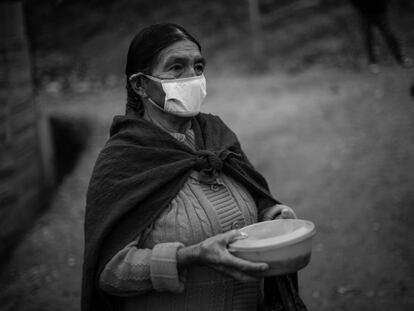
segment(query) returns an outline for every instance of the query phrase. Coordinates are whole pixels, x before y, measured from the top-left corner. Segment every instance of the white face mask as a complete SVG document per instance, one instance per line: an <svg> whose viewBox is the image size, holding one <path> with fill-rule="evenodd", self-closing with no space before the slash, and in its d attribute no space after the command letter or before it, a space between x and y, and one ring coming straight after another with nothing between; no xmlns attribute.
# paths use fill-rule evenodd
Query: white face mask
<svg viewBox="0 0 414 311"><path fill-rule="evenodd" d="M165 94L165 98L164 107L162 108L150 98L147 99L154 105L160 109L168 113L179 116L191 117L196 115L200 112L201 106L206 96L206 80L204 75L186 78L176 79L161 79L141 73L132 76L144 75L152 80L160 83Z"/></svg>

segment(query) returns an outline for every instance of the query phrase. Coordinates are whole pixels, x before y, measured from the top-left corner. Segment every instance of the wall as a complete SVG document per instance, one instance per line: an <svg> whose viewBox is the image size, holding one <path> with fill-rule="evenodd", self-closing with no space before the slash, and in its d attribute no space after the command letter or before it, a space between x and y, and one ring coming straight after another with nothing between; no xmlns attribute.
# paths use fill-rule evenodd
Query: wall
<svg viewBox="0 0 414 311"><path fill-rule="evenodd" d="M52 160L46 120L42 114L40 108L34 101L29 50L24 24L23 8L21 2L15 2L0 3L0 255L4 254L17 240L21 233L29 226L40 207L44 206L47 192L53 184Z"/></svg>

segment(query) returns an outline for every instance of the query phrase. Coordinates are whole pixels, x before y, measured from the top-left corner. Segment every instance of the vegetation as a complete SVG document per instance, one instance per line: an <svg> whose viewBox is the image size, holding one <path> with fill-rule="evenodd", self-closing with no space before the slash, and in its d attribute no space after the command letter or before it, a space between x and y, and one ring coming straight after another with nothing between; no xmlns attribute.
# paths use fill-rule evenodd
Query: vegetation
<svg viewBox="0 0 414 311"><path fill-rule="evenodd" d="M358 69L365 65L363 42L359 32L358 17L346 1L334 0L320 0L318 5L298 10L283 10L291 1L260 0L261 10L265 16L272 12L284 11L274 19L263 26L263 38L265 45L260 67L257 67L258 61L253 59L251 48L251 38L247 0L211 0L207 2L202 0L138 0L134 1L126 0L113 1L105 0L34 0L26 2L26 14L28 21L28 29L35 58L36 80L39 86L57 87L61 89L84 91L96 87L111 85L123 78L124 59L128 45L133 35L141 28L149 24L159 22L173 22L181 24L200 39L211 71L250 72L280 70L295 72L316 64L345 68ZM412 49L414 31L412 15L414 8L412 1L406 0L394 1L391 12L393 24L407 48ZM380 51L388 62L388 51L382 47Z"/></svg>

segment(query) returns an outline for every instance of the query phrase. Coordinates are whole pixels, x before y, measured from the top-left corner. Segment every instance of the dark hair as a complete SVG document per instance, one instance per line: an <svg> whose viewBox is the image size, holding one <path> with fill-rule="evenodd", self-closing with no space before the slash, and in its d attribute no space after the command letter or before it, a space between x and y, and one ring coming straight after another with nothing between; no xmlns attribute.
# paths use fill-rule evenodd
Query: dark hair
<svg viewBox="0 0 414 311"><path fill-rule="evenodd" d="M162 23L149 26L141 30L133 39L129 47L125 71L126 77L127 98L126 113L133 112L139 114L143 114L143 105L140 97L135 93L130 84L129 77L134 74L140 72L147 74L151 74L153 68L161 51L166 48L179 41L188 40L194 42L201 51L201 47L197 40L192 36L181 26L171 23Z"/></svg>

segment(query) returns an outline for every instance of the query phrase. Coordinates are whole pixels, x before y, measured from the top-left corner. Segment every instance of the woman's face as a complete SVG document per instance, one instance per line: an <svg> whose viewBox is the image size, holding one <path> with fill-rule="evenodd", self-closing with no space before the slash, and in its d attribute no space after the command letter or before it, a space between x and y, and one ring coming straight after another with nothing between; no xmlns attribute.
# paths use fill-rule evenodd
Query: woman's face
<svg viewBox="0 0 414 311"><path fill-rule="evenodd" d="M183 40L175 43L161 51L158 56L156 64L152 71L152 76L164 79L169 79L184 78L202 75L204 71L205 61L201 54L197 45L191 41L187 40Z"/></svg>
<svg viewBox="0 0 414 311"><path fill-rule="evenodd" d="M183 40L175 43L161 51L158 57L155 65L151 73L151 75L160 79L173 79L193 77L202 75L204 73L205 61L201 54L197 45L191 41L187 40ZM144 87L146 95L150 97L154 102L158 103L162 108L165 98L165 94L159 82L147 79L144 78L141 85Z"/></svg>

